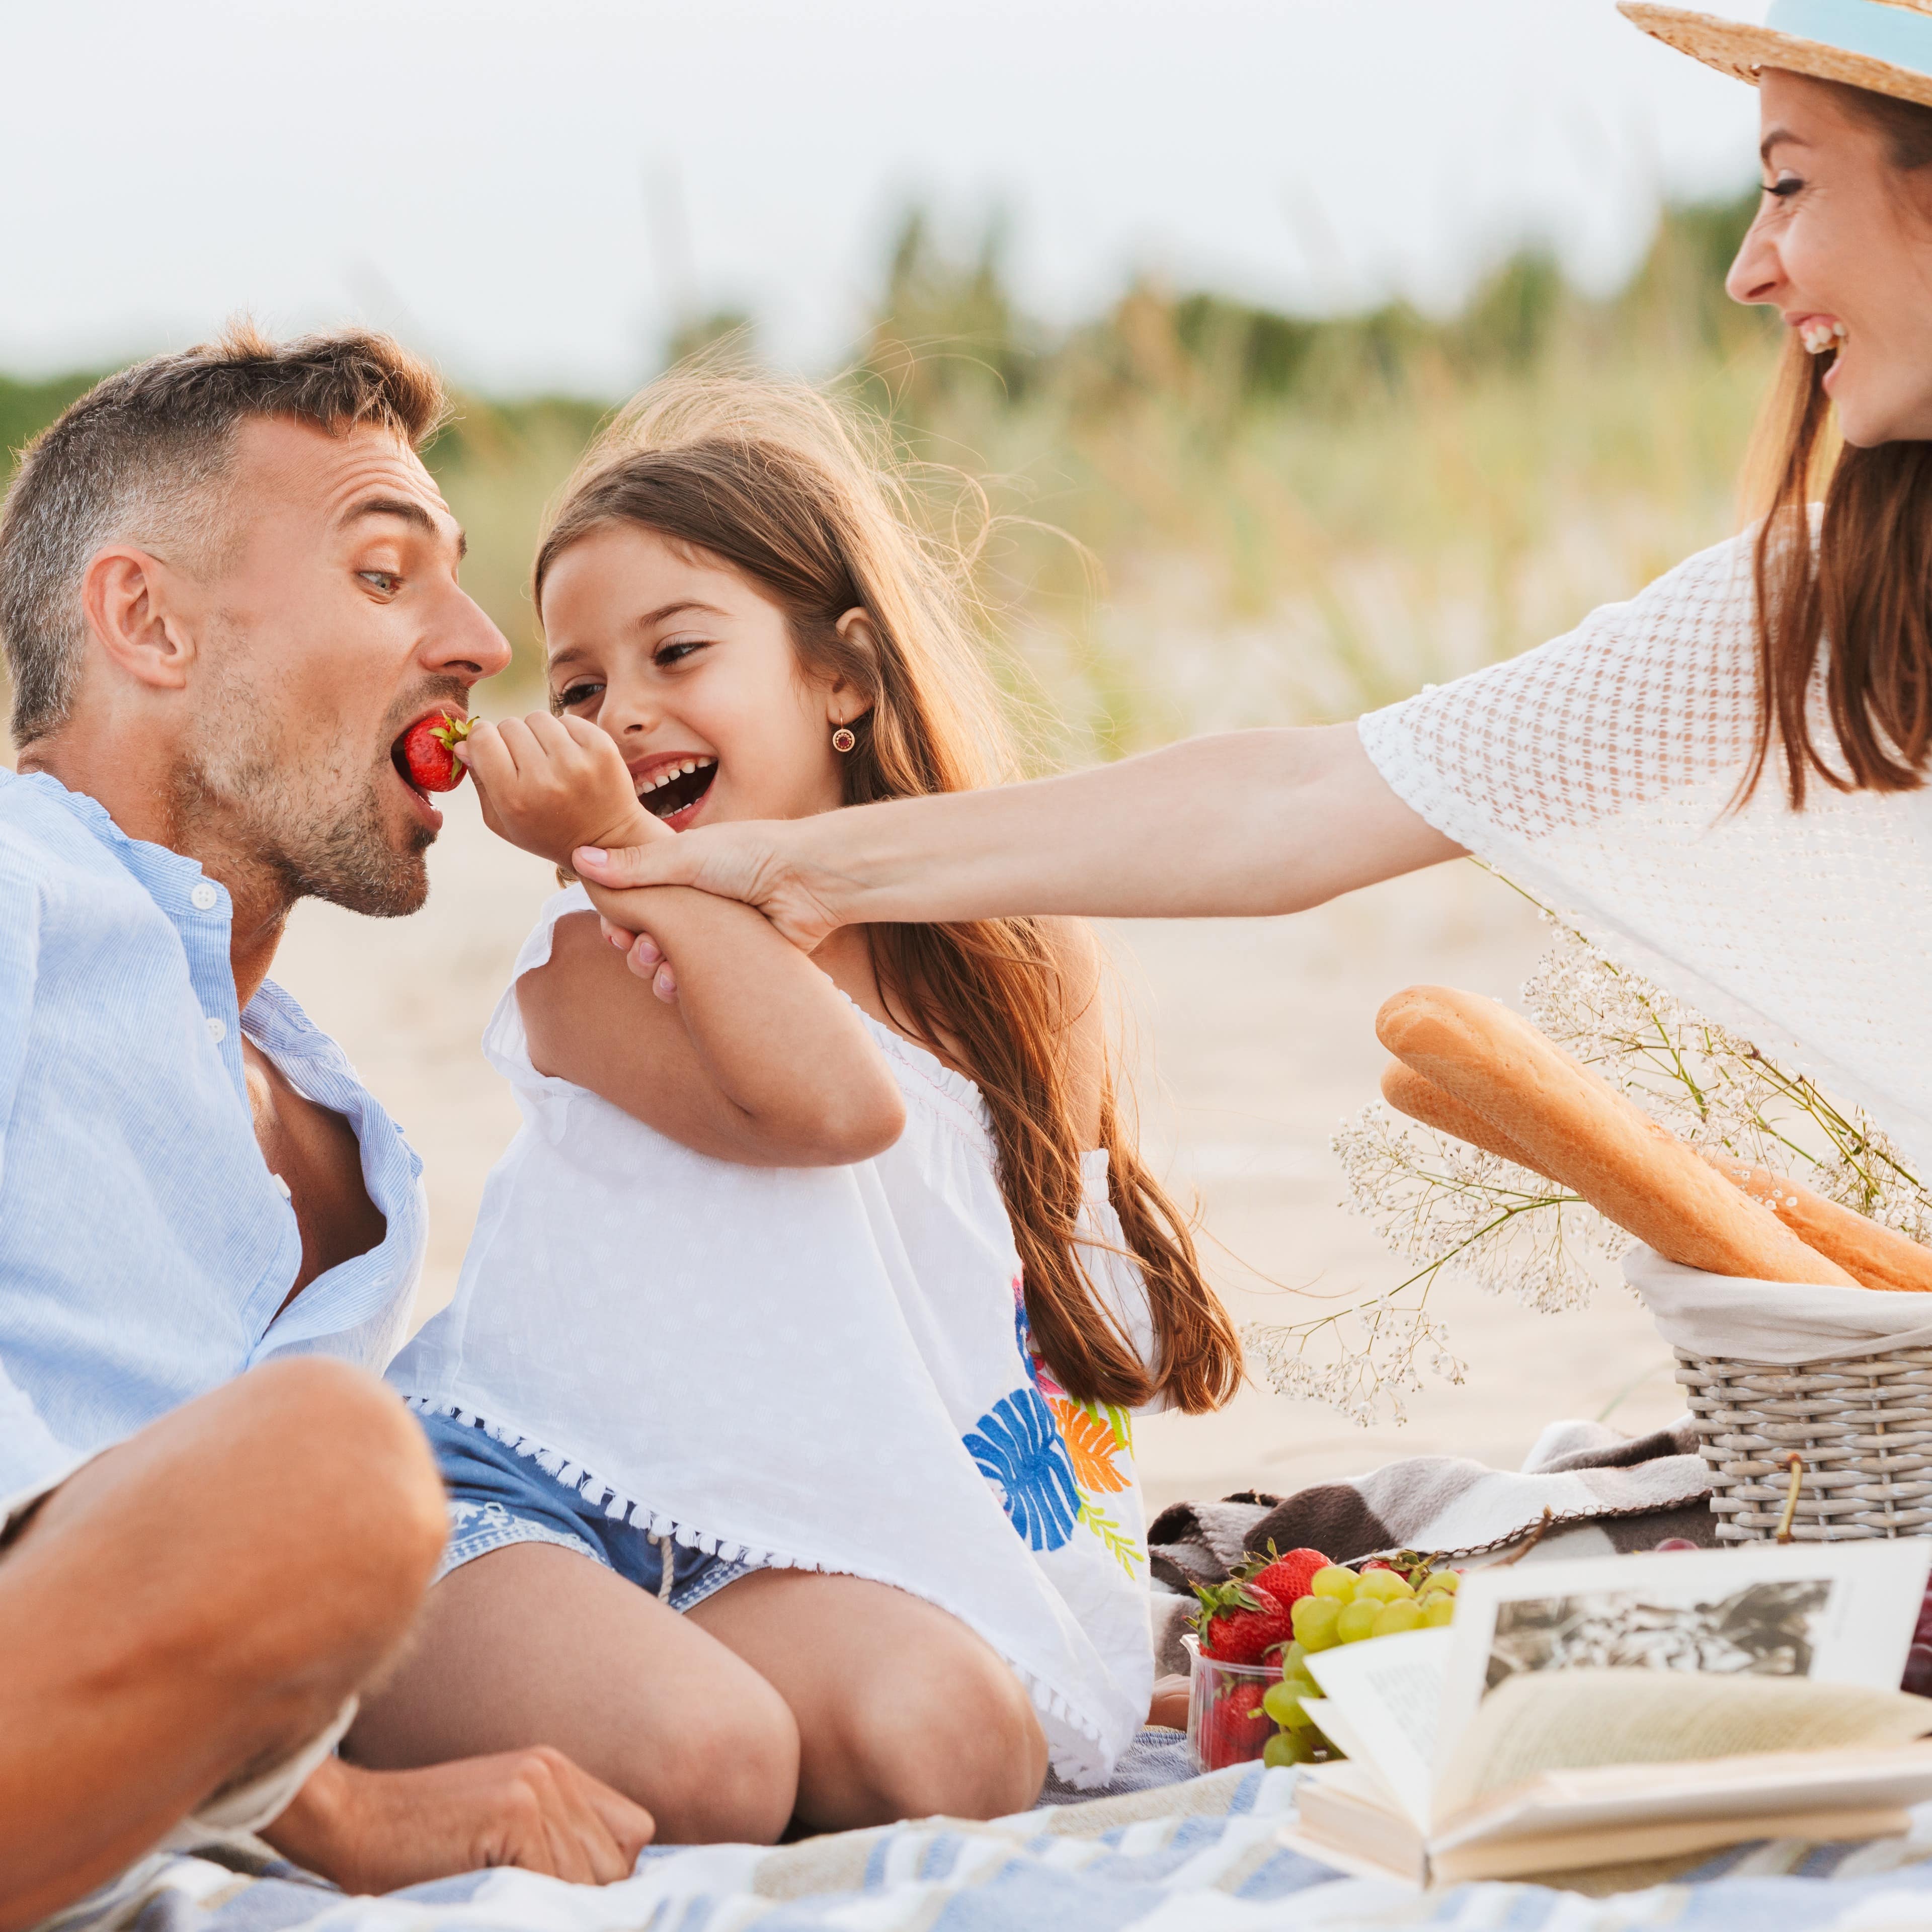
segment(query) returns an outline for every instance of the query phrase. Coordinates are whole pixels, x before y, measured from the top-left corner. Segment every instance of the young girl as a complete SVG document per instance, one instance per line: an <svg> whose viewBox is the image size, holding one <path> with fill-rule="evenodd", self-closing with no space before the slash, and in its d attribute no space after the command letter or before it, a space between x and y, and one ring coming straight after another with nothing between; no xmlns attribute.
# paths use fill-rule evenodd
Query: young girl
<svg viewBox="0 0 1932 1932"><path fill-rule="evenodd" d="M524 1125L491 1178L455 1300L398 1359L392 1377L424 1414L452 1496L453 1537L419 1644L350 1744L364 1762L398 1766L547 1743L652 1810L667 1840L772 1840L792 1821L830 1829L937 1812L988 1817L1033 1804L1048 1762L1076 1781L1103 1775L1147 1711L1151 1679L1144 1537L1129 1412L1159 1404L1203 1411L1232 1393L1239 1351L1180 1220L1140 1163L1114 1107L1092 940L1077 924L1030 920L841 930L808 959L746 908L680 888L602 897L614 924L650 934L676 988L668 1000L629 970L580 886L547 904L484 1042L517 1093ZM602 437L574 477L535 566L554 716L477 727L466 752L492 827L560 864L576 849L968 786L1000 769L995 704L951 572L836 408L809 389L716 375L668 378Z"/></svg>

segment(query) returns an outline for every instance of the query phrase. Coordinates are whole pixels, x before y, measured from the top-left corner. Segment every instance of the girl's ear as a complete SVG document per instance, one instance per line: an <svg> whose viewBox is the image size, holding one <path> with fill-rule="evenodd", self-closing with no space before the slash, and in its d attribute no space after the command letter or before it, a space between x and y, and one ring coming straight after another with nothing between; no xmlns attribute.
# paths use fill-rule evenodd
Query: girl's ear
<svg viewBox="0 0 1932 1932"><path fill-rule="evenodd" d="M827 688L827 720L834 725L848 725L871 712L873 701L848 678L835 676ZM877 664L879 644L872 619L863 607L855 607L843 614L835 628L840 640Z"/></svg>

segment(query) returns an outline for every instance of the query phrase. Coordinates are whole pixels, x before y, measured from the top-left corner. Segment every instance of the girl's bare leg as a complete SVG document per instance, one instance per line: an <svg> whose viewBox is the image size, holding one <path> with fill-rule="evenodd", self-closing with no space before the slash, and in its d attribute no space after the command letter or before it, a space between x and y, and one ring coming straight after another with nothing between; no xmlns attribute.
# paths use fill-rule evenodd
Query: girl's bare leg
<svg viewBox="0 0 1932 1932"><path fill-rule="evenodd" d="M655 1815L658 1843L773 1842L792 1813L799 1776L799 1732L784 1700L755 1670L704 1630L587 1556L556 1546L520 1543L466 1563L430 1590L416 1641L400 1667L364 1704L344 1749L355 1761L378 1768L399 1768L547 1744Z"/></svg>
<svg viewBox="0 0 1932 1932"><path fill-rule="evenodd" d="M820 1829L848 1828L939 1814L982 1820L1024 1809L1036 1802L1046 1772L1046 1743L1025 1689L994 1651L961 1622L922 1600L883 1584L790 1570L766 1570L740 1579L694 1608L688 1618L744 1660L782 1695L795 1719L800 1750L796 1808L800 1821Z"/></svg>

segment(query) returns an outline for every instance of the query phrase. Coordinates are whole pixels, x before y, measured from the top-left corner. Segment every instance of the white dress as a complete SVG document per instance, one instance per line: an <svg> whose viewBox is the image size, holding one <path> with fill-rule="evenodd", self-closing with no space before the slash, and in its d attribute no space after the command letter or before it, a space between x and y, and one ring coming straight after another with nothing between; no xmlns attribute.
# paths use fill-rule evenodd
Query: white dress
<svg viewBox="0 0 1932 1932"><path fill-rule="evenodd" d="M514 1087L524 1124L490 1176L454 1300L398 1357L390 1378L419 1408L477 1420L612 1514L707 1551L892 1583L945 1608L982 1636L1027 1684L1061 1776L1090 1784L1104 1775L1145 1715L1152 1683L1144 1515L1125 1413L1068 1400L1032 1355L984 1103L974 1084L866 1015L906 1100L906 1130L886 1154L851 1166L774 1170L739 1165L692 1151L584 1089L531 1066L514 982L548 960L556 920L590 908L580 887L548 902L484 1036L484 1053ZM1145 1353L1152 1340L1145 1291L1107 1197L1105 1154L1087 1156L1088 1271Z"/></svg>
<svg viewBox="0 0 1932 1932"><path fill-rule="evenodd" d="M1777 753L1748 806L1727 808L1750 758L1756 699L1750 535L1694 556L1629 602L1598 609L1567 637L1361 719L1360 739L1384 778L1423 818L1573 920L1608 953L1843 1099L1862 1106L1921 1163L1932 1162L1932 791L1840 793L1814 780L1802 812L1788 808ZM1815 744L1833 744L1820 669L1809 693Z"/></svg>

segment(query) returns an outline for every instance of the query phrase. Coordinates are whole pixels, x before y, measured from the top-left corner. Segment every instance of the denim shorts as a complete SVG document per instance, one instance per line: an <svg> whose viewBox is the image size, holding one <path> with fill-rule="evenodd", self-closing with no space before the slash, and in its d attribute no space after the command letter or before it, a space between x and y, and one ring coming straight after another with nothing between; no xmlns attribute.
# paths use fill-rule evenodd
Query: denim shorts
<svg viewBox="0 0 1932 1932"><path fill-rule="evenodd" d="M478 1557L520 1542L544 1544L578 1552L683 1612L739 1578L764 1566L748 1560L729 1560L652 1536L640 1526L616 1517L548 1473L534 1459L494 1438L483 1424L446 1415L418 1414L448 1492L452 1531L435 1581ZM670 1575L664 1574L667 1550L670 1559Z"/></svg>

